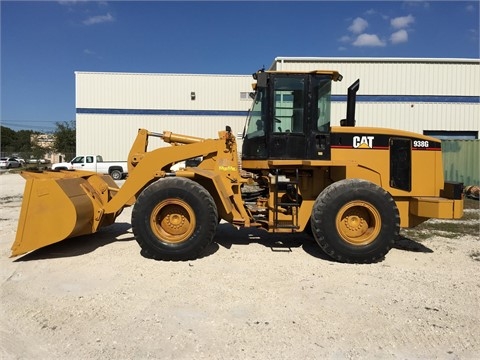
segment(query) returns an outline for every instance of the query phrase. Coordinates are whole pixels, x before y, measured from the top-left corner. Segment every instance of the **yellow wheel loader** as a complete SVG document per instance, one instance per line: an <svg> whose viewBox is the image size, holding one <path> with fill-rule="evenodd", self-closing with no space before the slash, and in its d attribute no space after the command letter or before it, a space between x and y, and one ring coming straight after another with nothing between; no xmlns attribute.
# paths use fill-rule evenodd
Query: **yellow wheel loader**
<svg viewBox="0 0 480 360"><path fill-rule="evenodd" d="M259 71L252 75L255 80L252 106L245 126L241 157L237 153L236 138L228 126L214 139L206 139L167 132L155 133L140 128L128 157L129 176L120 189L109 176L83 171L50 171L39 173L22 172L27 180L15 242L12 247L12 256L20 255L67 238L93 233L102 227L113 223L124 207L133 205L132 216L133 232L146 257L167 260L184 260L198 258L212 241L219 221L224 220L238 227L255 227L274 233L294 233L303 231L311 235L325 252L336 261L366 263L381 260L392 247L401 227L412 227L430 218L459 219L463 212L463 184L443 182L441 143L438 139L404 131L355 126L355 108L358 79L348 90L346 119L340 121L340 126L330 126L331 82L343 78L335 71L291 72ZM148 137L160 137L171 146L148 150ZM172 165L193 158L202 159L198 164L171 171Z"/></svg>

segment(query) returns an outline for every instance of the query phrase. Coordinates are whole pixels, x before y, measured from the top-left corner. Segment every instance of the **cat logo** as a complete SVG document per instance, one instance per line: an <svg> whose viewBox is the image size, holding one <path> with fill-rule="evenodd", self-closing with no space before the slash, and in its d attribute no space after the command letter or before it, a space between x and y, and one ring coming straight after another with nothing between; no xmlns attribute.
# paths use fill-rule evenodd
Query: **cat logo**
<svg viewBox="0 0 480 360"><path fill-rule="evenodd" d="M353 139L353 148L366 148L364 149L371 148L369 149L373 148L373 144L374 136L354 136Z"/></svg>

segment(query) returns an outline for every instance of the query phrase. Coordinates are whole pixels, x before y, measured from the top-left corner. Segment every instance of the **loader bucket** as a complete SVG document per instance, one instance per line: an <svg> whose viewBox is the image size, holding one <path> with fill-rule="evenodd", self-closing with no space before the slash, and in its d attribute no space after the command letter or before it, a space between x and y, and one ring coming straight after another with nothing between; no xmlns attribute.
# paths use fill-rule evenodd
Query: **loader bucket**
<svg viewBox="0 0 480 360"><path fill-rule="evenodd" d="M95 173L83 171L61 171L63 172L22 173L23 177L27 179L24 192L15 241L12 247L12 256L17 256L72 237L89 234L96 232L100 226L109 225L113 223L117 214L105 214L102 207L118 190L116 183L108 176L102 176Z"/></svg>

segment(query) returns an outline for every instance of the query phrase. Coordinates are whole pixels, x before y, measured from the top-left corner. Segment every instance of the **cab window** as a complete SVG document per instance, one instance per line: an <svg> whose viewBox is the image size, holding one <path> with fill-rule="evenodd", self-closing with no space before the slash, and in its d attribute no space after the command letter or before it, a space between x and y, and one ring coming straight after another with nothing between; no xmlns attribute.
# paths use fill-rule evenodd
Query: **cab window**
<svg viewBox="0 0 480 360"><path fill-rule="evenodd" d="M305 87L305 81L303 77L276 77L274 81L274 112L273 133L303 133L304 129L303 130Z"/></svg>
<svg viewBox="0 0 480 360"><path fill-rule="evenodd" d="M265 136L266 105L265 104L265 89L260 89L256 94L252 107L249 113L248 123L245 136L249 139L258 137Z"/></svg>
<svg viewBox="0 0 480 360"><path fill-rule="evenodd" d="M317 94L317 109L318 113L316 126L318 131L323 132L329 131L330 126L331 104L331 81L328 77L328 79L322 79L318 82L316 90Z"/></svg>

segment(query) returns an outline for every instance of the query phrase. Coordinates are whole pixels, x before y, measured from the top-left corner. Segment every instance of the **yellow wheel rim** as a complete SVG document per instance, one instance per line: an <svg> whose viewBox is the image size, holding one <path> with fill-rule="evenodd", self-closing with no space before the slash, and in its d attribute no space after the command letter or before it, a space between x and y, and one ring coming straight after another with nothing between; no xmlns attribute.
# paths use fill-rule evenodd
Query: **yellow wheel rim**
<svg viewBox="0 0 480 360"><path fill-rule="evenodd" d="M161 241L173 244L180 243L190 238L194 231L196 224L194 213L191 207L185 202L179 199L170 199L161 202L155 206L150 217L150 225L153 232Z"/></svg>
<svg viewBox="0 0 480 360"><path fill-rule="evenodd" d="M375 241L380 232L381 226L381 219L379 211L374 206L367 202L361 201L353 201L346 204L341 208L336 217L336 225L338 232L344 241L352 245L359 246L367 245Z"/></svg>

